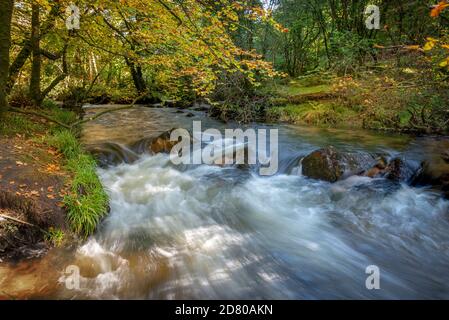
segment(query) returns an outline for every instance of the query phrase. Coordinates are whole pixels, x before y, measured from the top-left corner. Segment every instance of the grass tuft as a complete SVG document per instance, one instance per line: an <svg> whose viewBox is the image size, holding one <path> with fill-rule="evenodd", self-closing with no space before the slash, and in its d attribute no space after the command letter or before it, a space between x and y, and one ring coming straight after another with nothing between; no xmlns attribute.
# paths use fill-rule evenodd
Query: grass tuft
<svg viewBox="0 0 449 320"><path fill-rule="evenodd" d="M0 122L0 135L8 136L12 136L16 134L24 134L28 136L32 134L33 132L38 131L41 127L41 125L33 122L27 118L21 115L10 113L4 113L3 118Z"/></svg>
<svg viewBox="0 0 449 320"><path fill-rule="evenodd" d="M47 137L47 144L59 150L67 159L69 161L72 159L77 157L82 151L81 147L76 137L68 130L60 130Z"/></svg>
<svg viewBox="0 0 449 320"><path fill-rule="evenodd" d="M51 244L56 247L61 247L64 242L65 237L65 233L62 230L51 227L45 234L45 241Z"/></svg>
<svg viewBox="0 0 449 320"><path fill-rule="evenodd" d="M57 128L45 138L47 144L59 150L66 157L66 168L72 173L71 186L71 191L68 195L64 197L64 203L67 210L67 219L71 229L80 236L87 237L94 232L98 224L108 211L108 197L96 173L96 160L90 155L85 153L76 136L71 130ZM64 118L68 120L73 116L65 113L71 113L63 110L59 110L56 117L60 120Z"/></svg>

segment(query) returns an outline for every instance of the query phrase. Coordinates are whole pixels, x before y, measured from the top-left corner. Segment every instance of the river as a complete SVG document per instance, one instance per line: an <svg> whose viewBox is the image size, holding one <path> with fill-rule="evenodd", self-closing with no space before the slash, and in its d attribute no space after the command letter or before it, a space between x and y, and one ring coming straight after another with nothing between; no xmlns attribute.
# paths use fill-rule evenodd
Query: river
<svg viewBox="0 0 449 320"><path fill-rule="evenodd" d="M428 188L417 188L383 179L354 177L332 184L302 177L298 165L299 159L314 150L331 144L342 150L380 152L393 156L399 155L408 161L417 164L436 151L438 138L387 134L350 130L321 129L288 125L270 126L279 129L279 174L267 177L259 176L255 168L208 166L174 166L167 155L139 154L134 162L99 168L98 173L110 197L111 212L94 235L78 248L52 249L45 257L12 265L0 265L1 291L17 298L84 299L383 299L449 298L449 202L439 193ZM204 127L225 128L224 124L205 117L200 111L188 116L173 109L135 108L108 114L84 126L82 140L86 147L93 148L112 143L129 147L136 141L157 136L164 131L176 127L190 128L193 120L201 120ZM367 278L366 267L375 265L380 269L380 290L368 290L364 284ZM67 266L78 266L81 275L79 288L67 288ZM97 112L93 106L87 112Z"/></svg>

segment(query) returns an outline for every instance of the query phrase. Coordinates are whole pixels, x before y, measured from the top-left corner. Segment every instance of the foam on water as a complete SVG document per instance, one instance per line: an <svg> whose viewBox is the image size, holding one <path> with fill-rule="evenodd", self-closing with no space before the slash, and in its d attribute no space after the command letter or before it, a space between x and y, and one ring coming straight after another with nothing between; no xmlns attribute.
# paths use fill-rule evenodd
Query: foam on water
<svg viewBox="0 0 449 320"><path fill-rule="evenodd" d="M84 283L84 294L90 297L135 297L135 293L129 289L135 287L141 279L136 273L151 259L165 261L148 272L159 273L158 268L164 268L164 278L155 286L140 290L141 298L348 298L449 297L449 277L443 268L449 265L448 207L448 203L435 193L402 185L389 186L388 180L353 177L335 184L324 183L293 175L279 175L271 177L259 177L252 173L238 180L238 169L204 165L181 171L170 164L168 155L144 156L135 164L126 164L100 171L100 175L111 196L111 213L96 236L77 251L79 259L93 260L100 266L94 278ZM370 265L378 265L382 271L382 291L368 291L365 287L365 268ZM121 290L117 286L129 288Z"/></svg>

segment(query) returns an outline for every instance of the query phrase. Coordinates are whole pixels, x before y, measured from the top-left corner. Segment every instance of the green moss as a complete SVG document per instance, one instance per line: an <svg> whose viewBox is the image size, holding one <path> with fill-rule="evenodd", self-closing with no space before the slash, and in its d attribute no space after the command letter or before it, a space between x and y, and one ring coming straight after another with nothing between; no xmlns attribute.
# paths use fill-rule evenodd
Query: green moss
<svg viewBox="0 0 449 320"><path fill-rule="evenodd" d="M296 105L291 104L281 107L277 107L271 108L268 112L269 114L268 119L277 119L281 121L292 123L313 125L318 126L332 126L337 125L342 126L351 126L351 122L356 116L356 112L347 107L326 101L320 102L312 101Z"/></svg>
<svg viewBox="0 0 449 320"><path fill-rule="evenodd" d="M312 86L304 86L299 83L295 82L287 85L278 85L275 90L280 96L292 96L312 94L321 93L326 93L331 91L331 86L327 84L323 84Z"/></svg>

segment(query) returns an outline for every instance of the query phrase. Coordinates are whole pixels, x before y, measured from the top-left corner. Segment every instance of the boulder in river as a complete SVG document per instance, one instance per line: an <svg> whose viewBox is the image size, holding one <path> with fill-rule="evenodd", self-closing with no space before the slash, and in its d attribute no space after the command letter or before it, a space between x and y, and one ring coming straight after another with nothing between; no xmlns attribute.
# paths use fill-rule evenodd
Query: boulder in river
<svg viewBox="0 0 449 320"><path fill-rule="evenodd" d="M386 173L385 177L391 180L401 182L409 182L414 176L419 169L419 164L417 165L411 162L399 157L397 157L390 161L390 162L386 168Z"/></svg>
<svg viewBox="0 0 449 320"><path fill-rule="evenodd" d="M170 140L171 134L174 130L177 130L174 128L170 130L163 133L159 136L157 138L153 139L149 147L151 152L156 154L159 153L165 153L169 154L174 146L178 144L180 142L178 141L172 141Z"/></svg>
<svg viewBox="0 0 449 320"><path fill-rule="evenodd" d="M446 197L449 198L449 151L444 151L439 155L435 155L429 159L425 160L420 171L415 178L412 183L415 186L423 186L428 185L432 186L437 189L443 191Z"/></svg>
<svg viewBox="0 0 449 320"><path fill-rule="evenodd" d="M413 177L419 169L419 165L406 160L400 157L393 158L389 163L386 158L382 156L378 158L377 162L374 166L363 173L363 175L372 178L378 178L382 177L393 181L400 182L409 182Z"/></svg>
<svg viewBox="0 0 449 320"><path fill-rule="evenodd" d="M133 151L127 147L123 145L111 142L108 142L88 147L89 152L96 158L101 167L105 167L122 163L132 163L138 159L138 154Z"/></svg>
<svg viewBox="0 0 449 320"><path fill-rule="evenodd" d="M314 151L302 160L302 174L310 178L333 182L340 180L353 175L358 175L373 167L376 163L376 158L375 156L365 152L349 153L351 152L341 152L331 146Z"/></svg>

